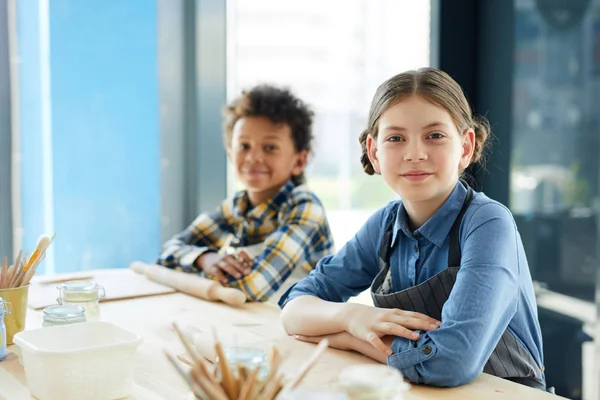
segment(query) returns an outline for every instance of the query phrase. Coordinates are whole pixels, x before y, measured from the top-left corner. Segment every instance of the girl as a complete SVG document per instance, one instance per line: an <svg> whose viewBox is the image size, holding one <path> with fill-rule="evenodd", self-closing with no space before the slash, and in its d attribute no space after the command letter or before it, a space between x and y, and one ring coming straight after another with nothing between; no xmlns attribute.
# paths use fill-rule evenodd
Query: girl
<svg viewBox="0 0 600 400"><path fill-rule="evenodd" d="M367 129L359 136L363 152L361 159L366 174L381 174L384 180L401 198L376 212L353 238L335 255L323 258L311 274L291 288L281 299L282 321L286 331L301 340L317 342L326 335L333 347L357 351L399 369L411 382L450 387L465 384L484 372L537 388L545 389L542 361L542 343L532 282L521 240L510 211L501 204L473 190L459 179L469 164L480 161L489 133L489 124L483 119L474 119L468 103L459 85L445 73L431 68L397 74L379 86L372 102ZM344 302L369 287L375 307Z"/></svg>

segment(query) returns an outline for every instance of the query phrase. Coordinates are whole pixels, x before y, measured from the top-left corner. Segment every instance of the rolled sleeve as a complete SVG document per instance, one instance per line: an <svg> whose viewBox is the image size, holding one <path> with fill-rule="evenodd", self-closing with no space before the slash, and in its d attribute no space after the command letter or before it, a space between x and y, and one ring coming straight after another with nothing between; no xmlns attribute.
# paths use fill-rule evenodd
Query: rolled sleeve
<svg viewBox="0 0 600 400"><path fill-rule="evenodd" d="M430 339L424 344L419 345L406 339L397 337L394 340L391 346L393 353L392 355L387 357L387 364L401 371L405 377L414 383L423 383L415 366L424 362L434 357L437 351L437 347Z"/></svg>

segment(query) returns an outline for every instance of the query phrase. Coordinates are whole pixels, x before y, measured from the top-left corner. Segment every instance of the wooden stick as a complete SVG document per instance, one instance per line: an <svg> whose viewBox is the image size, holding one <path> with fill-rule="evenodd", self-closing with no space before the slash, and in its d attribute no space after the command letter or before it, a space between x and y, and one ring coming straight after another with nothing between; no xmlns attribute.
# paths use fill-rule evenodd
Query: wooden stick
<svg viewBox="0 0 600 400"><path fill-rule="evenodd" d="M15 285L18 279L20 279L23 268L23 267L28 256L27 252L21 263L20 262L17 269L16 269L9 285L9 288L15 287Z"/></svg>
<svg viewBox="0 0 600 400"><path fill-rule="evenodd" d="M208 399L204 392L200 393L197 388L195 383L190 374L187 373L180 367L175 359L169 353L165 351L165 354L170 362L179 374L186 382L189 386L193 393L197 398L204 399Z"/></svg>
<svg viewBox="0 0 600 400"><path fill-rule="evenodd" d="M270 350L268 356L268 374L266 380L268 382L272 380L275 376L279 367L280 360L280 356L278 351L276 347L274 345Z"/></svg>
<svg viewBox="0 0 600 400"><path fill-rule="evenodd" d="M207 377L202 376L197 368L193 368L191 372L193 378L196 383L200 385L203 390L208 394L211 400L229 400L227 396L219 391L218 388L222 389L220 386L216 387L210 383L211 382L205 378Z"/></svg>
<svg viewBox="0 0 600 400"><path fill-rule="evenodd" d="M209 362L205 359L201 359L199 364L196 365L201 369L201 370L216 387L218 387L219 391L225 396L226 396L226 394L220 383L218 381L214 373L214 370L209 366Z"/></svg>
<svg viewBox="0 0 600 400"><path fill-rule="evenodd" d="M0 272L0 289L4 287L3 282L7 279L8 269L8 259L9 258L5 257L2 264L2 268Z"/></svg>
<svg viewBox="0 0 600 400"><path fill-rule="evenodd" d="M288 391L294 389L302 380L312 367L324 353L328 347L328 339L323 339L319 344L316 349L311 356L300 369L294 377L283 389L283 391Z"/></svg>
<svg viewBox="0 0 600 400"><path fill-rule="evenodd" d="M200 363L200 360L192 346L179 328L175 322L174 321L172 325L175 330L186 351L191 358L194 364L196 365Z"/></svg>
<svg viewBox="0 0 600 400"><path fill-rule="evenodd" d="M221 379L222 385L230 399L237 399L239 393L239 389L237 386L237 382L235 381L227 359L222 346L218 339L216 334L216 330L213 329L213 335L215 343L215 348L217 355L219 358L219 366L221 373Z"/></svg>
<svg viewBox="0 0 600 400"><path fill-rule="evenodd" d="M281 389L281 382L279 377L275 378L277 379L272 379L272 380L268 382L263 391L261 399L264 400L273 400L277 394Z"/></svg>
<svg viewBox="0 0 600 400"><path fill-rule="evenodd" d="M18 254L13 265L17 268L21 263L22 262L21 258L22 254L22 249L21 249ZM17 270L15 269L13 272L13 273Z"/></svg>
<svg viewBox="0 0 600 400"><path fill-rule="evenodd" d="M245 379L241 389L240 390L240 394L238 400L247 400L253 388L259 372L260 370L260 366L256 366L251 372L249 376Z"/></svg>
<svg viewBox="0 0 600 400"><path fill-rule="evenodd" d="M173 326L181 341L194 364L192 368L195 372L195 376L209 380L208 386L217 386L218 388L213 387L206 389L202 382L196 382L206 391L215 392L219 394L219 397L223 397L227 400L225 393L216 379L213 374L209 372L207 367L203 360L198 357L193 347L179 328L174 321Z"/></svg>
<svg viewBox="0 0 600 400"><path fill-rule="evenodd" d="M3 287L6 288L10 288L11 283L15 273L16 273L16 270L20 264L20 260L22 252L22 250L20 250L14 263L10 267L8 271L7 278L3 283Z"/></svg>
<svg viewBox="0 0 600 400"><path fill-rule="evenodd" d="M9 288L10 282L14 273L15 268L14 265L11 265L8 269L6 278L3 282L3 287L4 289Z"/></svg>

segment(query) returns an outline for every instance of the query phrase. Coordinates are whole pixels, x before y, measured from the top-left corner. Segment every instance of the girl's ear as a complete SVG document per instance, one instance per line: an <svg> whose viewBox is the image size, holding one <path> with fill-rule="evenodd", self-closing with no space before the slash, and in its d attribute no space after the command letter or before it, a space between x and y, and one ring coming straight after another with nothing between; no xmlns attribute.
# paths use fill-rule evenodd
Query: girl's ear
<svg viewBox="0 0 600 400"><path fill-rule="evenodd" d="M304 170L307 164L308 156L308 151L306 150L302 150L296 154L296 162L292 170L292 175L297 176L301 174Z"/></svg>
<svg viewBox="0 0 600 400"><path fill-rule="evenodd" d="M462 151L461 156L459 163L459 170L463 171L470 165L472 157L474 152L475 146L475 133L472 128L468 128L464 133L461 148Z"/></svg>
<svg viewBox="0 0 600 400"><path fill-rule="evenodd" d="M376 174L381 174L380 164L378 159L377 152L377 139L370 134L367 137L366 145L367 149L367 154L370 161Z"/></svg>

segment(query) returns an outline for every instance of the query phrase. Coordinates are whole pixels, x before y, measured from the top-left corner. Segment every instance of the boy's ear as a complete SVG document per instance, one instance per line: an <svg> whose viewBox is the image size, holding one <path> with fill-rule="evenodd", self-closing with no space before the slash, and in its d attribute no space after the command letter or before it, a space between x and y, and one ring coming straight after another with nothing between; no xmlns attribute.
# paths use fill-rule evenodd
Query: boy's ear
<svg viewBox="0 0 600 400"><path fill-rule="evenodd" d="M296 163L293 168L292 171L292 175L296 176L301 174L304 170L307 164L308 156L308 151L306 150L301 150L296 156Z"/></svg>
<svg viewBox="0 0 600 400"><path fill-rule="evenodd" d="M232 152L231 147L228 146L226 149L227 156L229 161L231 162L232 160Z"/></svg>

